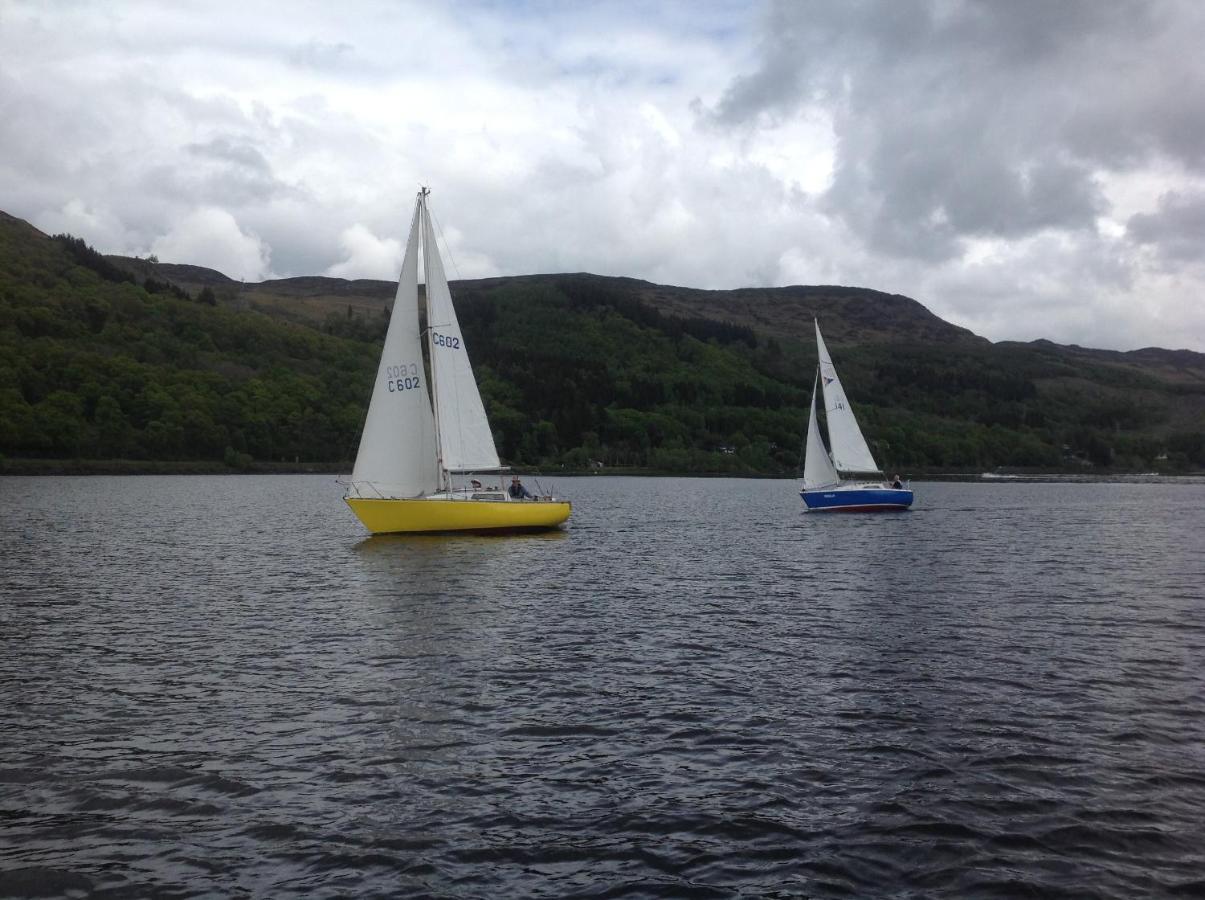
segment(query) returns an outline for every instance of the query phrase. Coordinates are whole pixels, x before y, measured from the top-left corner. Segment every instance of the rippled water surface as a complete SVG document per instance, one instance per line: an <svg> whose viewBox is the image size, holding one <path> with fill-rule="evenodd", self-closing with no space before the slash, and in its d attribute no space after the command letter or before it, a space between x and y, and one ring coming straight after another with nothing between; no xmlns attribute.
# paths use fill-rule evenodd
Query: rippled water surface
<svg viewBox="0 0 1205 900"><path fill-rule="evenodd" d="M807 516L791 481L582 478L556 484L576 502L570 528L544 536L367 538L330 476L0 478L0 895L145 896L231 895L732 897L1205 896L1205 484L920 484L911 514Z"/></svg>

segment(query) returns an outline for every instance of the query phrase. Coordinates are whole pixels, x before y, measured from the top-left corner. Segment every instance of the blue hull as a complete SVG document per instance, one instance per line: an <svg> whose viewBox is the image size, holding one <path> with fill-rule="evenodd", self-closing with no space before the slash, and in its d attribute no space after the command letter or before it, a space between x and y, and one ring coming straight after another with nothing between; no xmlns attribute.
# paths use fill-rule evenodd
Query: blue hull
<svg viewBox="0 0 1205 900"><path fill-rule="evenodd" d="M903 511L908 509L913 501L913 491L904 489L883 489L822 490L812 491L801 491L800 494L809 511L858 512L881 511Z"/></svg>

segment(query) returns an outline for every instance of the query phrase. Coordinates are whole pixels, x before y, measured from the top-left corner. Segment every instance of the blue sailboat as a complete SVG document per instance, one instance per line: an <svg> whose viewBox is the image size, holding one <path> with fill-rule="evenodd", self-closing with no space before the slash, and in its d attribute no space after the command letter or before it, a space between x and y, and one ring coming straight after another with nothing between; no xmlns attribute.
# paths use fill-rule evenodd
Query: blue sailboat
<svg viewBox="0 0 1205 900"><path fill-rule="evenodd" d="M863 436L824 342L817 322L815 327L819 362L814 384L805 450L804 481L800 495L810 512L832 511L860 512L908 510L913 501L913 492L897 480L886 481ZM817 413L817 399L822 391L830 450L826 449L820 431Z"/></svg>

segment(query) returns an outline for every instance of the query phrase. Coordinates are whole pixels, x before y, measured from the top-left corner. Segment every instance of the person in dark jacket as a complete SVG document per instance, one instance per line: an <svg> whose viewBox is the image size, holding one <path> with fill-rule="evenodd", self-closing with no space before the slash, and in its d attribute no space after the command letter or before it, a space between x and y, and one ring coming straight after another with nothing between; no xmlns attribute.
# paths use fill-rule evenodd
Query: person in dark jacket
<svg viewBox="0 0 1205 900"><path fill-rule="evenodd" d="M514 475L510 486L508 490L509 496L513 499L531 499L532 495L521 482L519 476Z"/></svg>

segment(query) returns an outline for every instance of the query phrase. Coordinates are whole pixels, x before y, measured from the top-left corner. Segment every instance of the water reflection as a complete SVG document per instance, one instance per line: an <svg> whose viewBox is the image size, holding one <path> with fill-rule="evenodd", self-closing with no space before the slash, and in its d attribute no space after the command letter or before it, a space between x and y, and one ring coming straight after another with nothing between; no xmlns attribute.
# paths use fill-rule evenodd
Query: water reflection
<svg viewBox="0 0 1205 900"><path fill-rule="evenodd" d="M462 533L409 534L378 534L368 535L354 545L355 551L362 554L379 553L395 554L394 548L403 546L424 547L457 547L478 543L486 544L513 541L556 541L566 539L565 529L526 532Z"/></svg>

